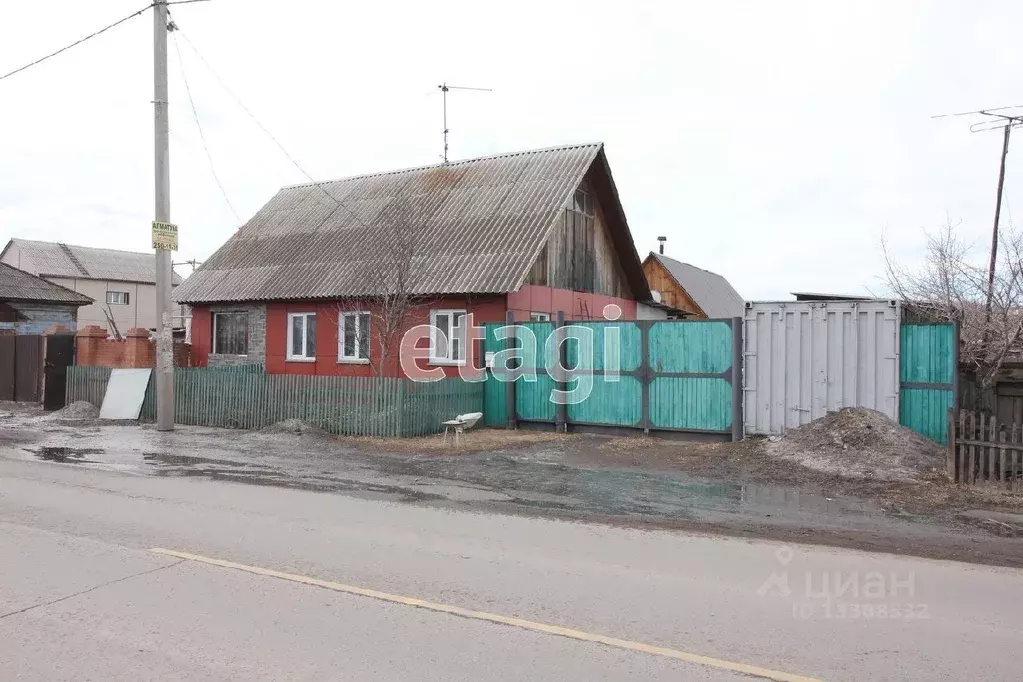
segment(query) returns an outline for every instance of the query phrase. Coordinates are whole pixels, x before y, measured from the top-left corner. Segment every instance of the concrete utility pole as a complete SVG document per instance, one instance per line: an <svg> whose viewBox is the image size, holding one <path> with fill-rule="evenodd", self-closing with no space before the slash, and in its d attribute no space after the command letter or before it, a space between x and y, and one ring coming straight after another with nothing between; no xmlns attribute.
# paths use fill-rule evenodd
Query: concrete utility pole
<svg viewBox="0 0 1023 682"><path fill-rule="evenodd" d="M167 47L168 21L167 0L154 0L154 97L155 221L159 223L170 223L168 75L168 58ZM156 384L157 429L161 431L172 431L174 427L174 408L172 314L172 251L166 248L156 248L157 323Z"/></svg>

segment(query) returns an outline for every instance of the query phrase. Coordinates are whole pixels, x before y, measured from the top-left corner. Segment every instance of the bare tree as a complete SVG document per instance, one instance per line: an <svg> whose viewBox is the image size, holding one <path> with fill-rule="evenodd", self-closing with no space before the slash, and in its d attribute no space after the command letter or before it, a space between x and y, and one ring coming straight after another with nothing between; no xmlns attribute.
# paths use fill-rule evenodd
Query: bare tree
<svg viewBox="0 0 1023 682"><path fill-rule="evenodd" d="M963 241L956 233L956 226L949 222L936 234L928 234L924 263L913 270L894 262L886 243L882 241L886 263L886 276L889 287L908 306L927 318L937 322L958 322L960 326L960 362L974 370L982 393L993 387L1006 359L1023 354L1023 235L1010 227L1002 230L999 240L999 256L990 290L991 304L990 313L985 309L989 293L988 268L982 259L974 260L972 244Z"/></svg>
<svg viewBox="0 0 1023 682"><path fill-rule="evenodd" d="M345 319L339 327L340 341L345 351L361 349L360 355L368 354L369 363L375 375L382 376L392 355L399 349L402 336L408 326L413 309L423 303L416 291L417 262L423 232L414 203L405 198L397 197L390 202L373 222L373 233L367 236L366 258L354 266L358 276L358 293L341 299L336 305L338 320Z"/></svg>

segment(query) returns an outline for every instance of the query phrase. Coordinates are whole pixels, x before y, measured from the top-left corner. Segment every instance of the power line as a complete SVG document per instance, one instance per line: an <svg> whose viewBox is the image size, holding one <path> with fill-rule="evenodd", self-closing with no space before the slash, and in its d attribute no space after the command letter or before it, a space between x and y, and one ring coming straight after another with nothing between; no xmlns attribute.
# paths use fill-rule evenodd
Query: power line
<svg viewBox="0 0 1023 682"><path fill-rule="evenodd" d="M270 138L285 156L312 184L336 204L335 210L339 208L344 208L358 224L367 229L369 228L350 207L346 205L329 192L304 169L276 138L256 117L233 91L229 87L183 32L179 28L178 31L183 39L225 90L266 135ZM333 212L324 218L324 222L330 219Z"/></svg>
<svg viewBox="0 0 1023 682"><path fill-rule="evenodd" d="M179 44L175 35L174 40L174 46L177 54L182 76L186 91L202 144L209 162L212 175L222 194L224 199L240 226L242 221L238 213L230 200L226 191L216 171L214 164L202 127L192 95L188 81L185 67L180 50Z"/></svg>
<svg viewBox="0 0 1023 682"><path fill-rule="evenodd" d="M18 73L43 62L57 55L89 40L149 10L153 5L151 4L115 22L56 51L18 68L0 77L0 81Z"/></svg>

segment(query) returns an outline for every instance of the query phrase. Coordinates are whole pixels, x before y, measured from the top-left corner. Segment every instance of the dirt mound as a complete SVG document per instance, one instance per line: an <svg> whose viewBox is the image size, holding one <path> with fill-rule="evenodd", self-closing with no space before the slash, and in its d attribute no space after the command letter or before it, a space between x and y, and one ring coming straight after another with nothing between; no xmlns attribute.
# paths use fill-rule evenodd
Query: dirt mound
<svg viewBox="0 0 1023 682"><path fill-rule="evenodd" d="M300 419L294 418L284 420L263 428L262 431L268 433L285 433L303 435L318 435L326 433L318 427L309 424Z"/></svg>
<svg viewBox="0 0 1023 682"><path fill-rule="evenodd" d="M772 437L765 447L768 455L796 463L811 469L848 478L899 481L917 481L923 475L943 468L945 460L945 449L940 445L894 422L880 412L862 408L845 408L798 428L790 430L783 437Z"/></svg>
<svg viewBox="0 0 1023 682"><path fill-rule="evenodd" d="M43 417L43 419L50 420L86 420L97 419L99 416L99 409L87 401L77 401Z"/></svg>

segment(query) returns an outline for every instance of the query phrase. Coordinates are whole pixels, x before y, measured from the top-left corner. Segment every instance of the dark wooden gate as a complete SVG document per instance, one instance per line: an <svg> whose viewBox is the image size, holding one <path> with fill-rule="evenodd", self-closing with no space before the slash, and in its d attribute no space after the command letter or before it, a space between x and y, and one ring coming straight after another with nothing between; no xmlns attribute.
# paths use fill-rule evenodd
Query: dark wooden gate
<svg viewBox="0 0 1023 682"><path fill-rule="evenodd" d="M8 336L0 336L0 401L10 401L14 400L15 381L16 351L16 337L12 335Z"/></svg>
<svg viewBox="0 0 1023 682"><path fill-rule="evenodd" d="M45 410L56 410L65 406L66 397L67 368L73 363L74 353L74 334L56 334L47 337L46 358L44 368L45 377L43 402Z"/></svg>
<svg viewBox="0 0 1023 682"><path fill-rule="evenodd" d="M20 335L16 337L15 364L14 400L21 402L38 402L40 398L41 364L41 355L42 337L38 335Z"/></svg>

